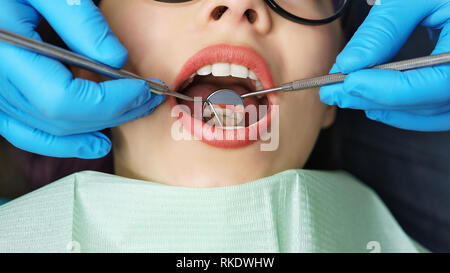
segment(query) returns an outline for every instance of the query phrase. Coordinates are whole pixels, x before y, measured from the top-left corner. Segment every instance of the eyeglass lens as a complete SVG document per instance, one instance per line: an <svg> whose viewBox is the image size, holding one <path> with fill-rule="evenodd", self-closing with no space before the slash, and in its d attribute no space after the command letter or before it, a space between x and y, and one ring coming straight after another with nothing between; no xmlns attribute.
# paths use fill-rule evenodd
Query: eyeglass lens
<svg viewBox="0 0 450 273"><path fill-rule="evenodd" d="M280 7L286 12L298 17L309 20L323 20L332 17L341 11L345 6L348 0L271 0L270 2L276 3ZM180 3L192 1L193 0L154 0L158 2L173 3Z"/></svg>
<svg viewBox="0 0 450 273"><path fill-rule="evenodd" d="M344 8L347 0L277 0L276 2L281 8L295 16L311 20L320 20L329 18L335 15Z"/></svg>

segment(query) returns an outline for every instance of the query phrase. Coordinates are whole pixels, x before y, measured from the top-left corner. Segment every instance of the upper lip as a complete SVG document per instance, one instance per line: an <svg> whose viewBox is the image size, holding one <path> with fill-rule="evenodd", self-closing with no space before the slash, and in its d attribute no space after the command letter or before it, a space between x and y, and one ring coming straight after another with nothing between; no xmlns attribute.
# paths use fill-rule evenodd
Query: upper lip
<svg viewBox="0 0 450 273"><path fill-rule="evenodd" d="M221 62L226 63L231 63L245 66L253 71L259 79L264 89L271 88L274 86L272 76L269 67L263 57L253 49L249 47L224 44L217 44L205 48L196 53L195 55L188 59L181 69L174 81L174 90L178 90L185 81L194 73L203 66Z"/></svg>

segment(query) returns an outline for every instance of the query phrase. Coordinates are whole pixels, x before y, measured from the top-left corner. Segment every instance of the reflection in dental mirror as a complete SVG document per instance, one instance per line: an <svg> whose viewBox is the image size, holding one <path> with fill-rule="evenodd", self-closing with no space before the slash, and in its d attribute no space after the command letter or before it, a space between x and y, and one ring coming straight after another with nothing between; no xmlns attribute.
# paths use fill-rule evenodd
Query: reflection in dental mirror
<svg viewBox="0 0 450 273"><path fill-rule="evenodd" d="M228 89L222 89L216 91L209 95L205 102L203 106L203 117L205 121L210 123L212 121L223 129L234 129L240 127L245 127L244 103L242 99L238 93L232 90ZM211 119L215 118L215 120Z"/></svg>

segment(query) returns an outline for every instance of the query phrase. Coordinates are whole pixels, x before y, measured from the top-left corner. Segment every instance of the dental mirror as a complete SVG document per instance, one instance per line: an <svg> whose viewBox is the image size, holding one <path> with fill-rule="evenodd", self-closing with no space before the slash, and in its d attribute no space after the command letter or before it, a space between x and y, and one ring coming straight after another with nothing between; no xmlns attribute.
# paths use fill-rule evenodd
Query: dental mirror
<svg viewBox="0 0 450 273"><path fill-rule="evenodd" d="M210 122L212 118L216 118L215 119L222 129L234 129L238 127L245 127L245 121L244 104L243 100L240 95L236 92L230 89L221 89L214 92L208 96L203 105L203 117L206 122Z"/></svg>

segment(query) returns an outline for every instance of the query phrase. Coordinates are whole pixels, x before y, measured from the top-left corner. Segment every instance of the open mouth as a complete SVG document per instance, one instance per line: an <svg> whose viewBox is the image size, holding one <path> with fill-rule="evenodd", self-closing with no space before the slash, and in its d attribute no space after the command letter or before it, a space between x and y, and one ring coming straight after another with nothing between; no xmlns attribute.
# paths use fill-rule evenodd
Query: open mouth
<svg viewBox="0 0 450 273"><path fill-rule="evenodd" d="M204 100L214 92L221 89L230 89L241 95L259 90L273 87L273 80L268 66L264 59L254 50L248 47L219 44L203 49L188 60L182 68L175 81L173 90L192 97L200 97ZM229 136L248 134L249 127L257 127L263 120L267 122L273 98L274 94L255 96L244 98L244 111L236 111L228 105L214 105L217 116L208 109L202 105L203 114L195 115L196 106L192 102L171 98L173 106L184 105L190 109L190 123L200 124L205 129ZM215 123L210 123L214 119L219 119L224 126L233 130L226 130ZM185 121L183 126L194 134L192 129L184 125L188 123L183 113ZM236 146L234 142L223 140L229 146ZM246 137L244 142L248 144L248 137ZM243 144L242 140L238 143Z"/></svg>
<svg viewBox="0 0 450 273"><path fill-rule="evenodd" d="M224 89L230 89L241 95L263 89L261 81L252 70L242 65L229 63L216 63L209 65L205 65L192 74L182 85L178 92L183 93L191 97L199 97L205 99L217 90ZM204 121L215 126L214 119L217 118L221 124L231 128L238 126L248 127L258 121L265 116L266 112L259 110L265 107L268 108L269 102L266 95L260 95L243 99L244 105L244 109L241 107L233 107L229 105L214 104L214 113L208 105L204 105L203 114ZM194 103L186 101L178 100L177 103L187 105L190 109L194 114ZM244 111L250 107L256 111ZM252 114L257 117L251 117Z"/></svg>

